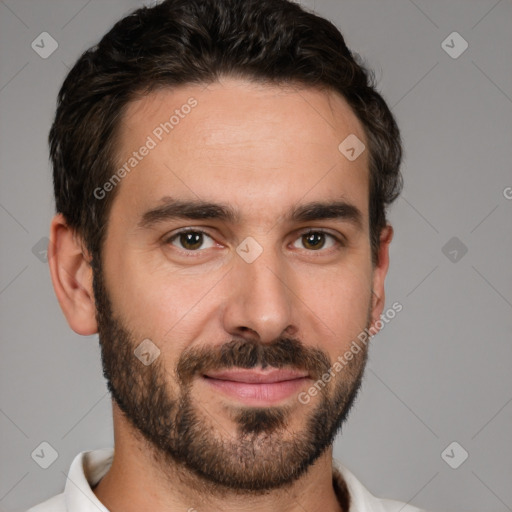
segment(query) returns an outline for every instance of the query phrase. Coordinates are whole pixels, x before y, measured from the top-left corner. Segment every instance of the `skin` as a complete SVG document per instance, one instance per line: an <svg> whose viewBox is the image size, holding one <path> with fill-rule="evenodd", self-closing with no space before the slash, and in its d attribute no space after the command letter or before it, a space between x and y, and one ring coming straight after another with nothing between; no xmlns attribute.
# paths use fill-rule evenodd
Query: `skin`
<svg viewBox="0 0 512 512"><path fill-rule="evenodd" d="M306 88L300 89L256 84L233 78L225 78L209 87L189 85L172 90L160 90L130 104L121 125L118 160L121 165L171 113L193 96L199 104L119 183L109 220L102 261L105 280L116 314L138 339L150 338L158 345L162 364L168 369L168 387L177 388L172 370L182 352L192 346L221 345L235 336L267 343L283 335L299 337L307 347L318 347L334 362L366 326L369 312L372 326L384 309L384 282L389 262L389 246L394 232L389 224L381 233L378 265L371 264L368 209L369 179L367 150L352 163L339 152L338 145L351 133L366 142L362 126L345 101L335 93ZM112 512L187 510L193 505L197 510L252 511L340 511L332 485L332 447L326 450L299 479L286 489L277 489L248 499L243 493L206 491L209 499L201 501L194 485L209 486L192 475L181 474L170 487L143 440L113 401L115 456L110 470L93 492ZM97 332L91 268L79 237L70 230L61 214L57 214L51 223L50 266L57 297L71 327L79 334L89 335ZM205 200L229 205L240 214L238 221L171 219L146 228L139 227L143 213L160 205L164 197L184 200ZM232 405L229 399L197 379L190 390L195 403L220 433L236 437L236 426L225 408ZM361 227L343 218L296 222L288 217L291 208L314 201L332 201L342 199L359 208L362 216ZM301 431L319 396L313 397L308 407L299 403L296 394L282 402L291 409L284 437ZM187 251L169 237L185 226L200 229L209 235L200 251ZM323 230L345 242L344 247L328 236L322 249L310 249L300 236L308 229ZM250 235L264 250L253 263L246 263L235 250Z"/></svg>

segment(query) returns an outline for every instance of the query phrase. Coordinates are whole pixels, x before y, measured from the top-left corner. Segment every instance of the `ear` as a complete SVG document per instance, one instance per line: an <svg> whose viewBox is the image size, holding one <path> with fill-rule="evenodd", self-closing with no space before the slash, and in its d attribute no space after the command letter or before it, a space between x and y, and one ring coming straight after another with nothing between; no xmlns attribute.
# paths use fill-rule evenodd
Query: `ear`
<svg viewBox="0 0 512 512"><path fill-rule="evenodd" d="M62 214L56 214L52 220L50 232L50 241L48 249L48 258L51 276L55 292L62 310L71 328L80 335L91 335L97 332L94 297L92 284L93 280L92 269L89 263L89 258L84 248L81 240L68 225Z"/></svg>
<svg viewBox="0 0 512 512"><path fill-rule="evenodd" d="M389 266L389 247L392 240L394 231L391 225L387 225L381 230L380 239L380 244L378 252L378 262L373 270L372 281L372 299L371 324L372 332L377 332L381 330L374 325L379 320L384 308L385 298L385 289L384 284Z"/></svg>

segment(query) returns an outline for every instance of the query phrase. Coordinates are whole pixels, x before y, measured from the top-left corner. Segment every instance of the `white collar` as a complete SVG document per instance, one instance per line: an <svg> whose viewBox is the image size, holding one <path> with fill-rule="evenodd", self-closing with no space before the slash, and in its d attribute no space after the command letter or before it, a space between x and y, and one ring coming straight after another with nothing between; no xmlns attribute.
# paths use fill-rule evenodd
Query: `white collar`
<svg viewBox="0 0 512 512"><path fill-rule="evenodd" d="M99 501L92 490L108 471L112 463L114 452L113 448L82 452L77 455L71 465L67 478L64 495L67 510L74 512L109 512L107 508ZM393 510L398 510L396 506L401 506L401 512L422 512L415 507L397 501L375 498L351 472L338 461L333 459L333 477L338 480L341 474L341 487L345 481L350 497L350 512L387 512Z"/></svg>

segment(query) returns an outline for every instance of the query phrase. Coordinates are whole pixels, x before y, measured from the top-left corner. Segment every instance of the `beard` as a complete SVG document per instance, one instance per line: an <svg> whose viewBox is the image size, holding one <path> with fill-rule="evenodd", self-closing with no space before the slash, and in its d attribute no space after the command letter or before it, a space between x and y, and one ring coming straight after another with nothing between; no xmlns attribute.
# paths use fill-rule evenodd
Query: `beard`
<svg viewBox="0 0 512 512"><path fill-rule="evenodd" d="M332 366L327 354L320 349L308 347L296 338L283 337L266 344L244 339L233 339L219 346L190 347L182 352L174 369L166 368L163 356L146 366L134 356L134 351L140 341L114 314L101 269L96 268L94 274L94 293L104 376L113 399L149 449L155 461L171 481L176 477L176 469L194 476L217 492L262 493L292 484L331 446L353 404L360 387L367 358L366 344L342 370L327 383L318 386L317 403L262 407L252 407L232 404L227 410L236 427L236 435L231 434L219 424L211 414L195 400L192 391L193 380L212 370L222 370L230 368L288 368L306 371L314 382L319 382ZM289 423L291 418L296 419L302 414L301 429L290 432Z"/></svg>

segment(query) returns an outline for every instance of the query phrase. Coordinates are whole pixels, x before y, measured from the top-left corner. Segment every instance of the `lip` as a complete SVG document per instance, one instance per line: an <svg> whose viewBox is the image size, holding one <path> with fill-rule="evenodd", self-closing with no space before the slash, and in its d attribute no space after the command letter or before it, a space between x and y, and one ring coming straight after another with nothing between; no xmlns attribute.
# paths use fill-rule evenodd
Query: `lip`
<svg viewBox="0 0 512 512"><path fill-rule="evenodd" d="M255 384L269 384L287 381L307 377L308 373L295 370L287 369L253 370L255 369L234 369L217 372L209 372L204 376L215 379L242 383Z"/></svg>
<svg viewBox="0 0 512 512"><path fill-rule="evenodd" d="M282 401L297 393L309 378L309 373L295 370L280 369L262 370L234 369L216 372L208 372L202 379L210 386L228 396L249 405L268 405Z"/></svg>

